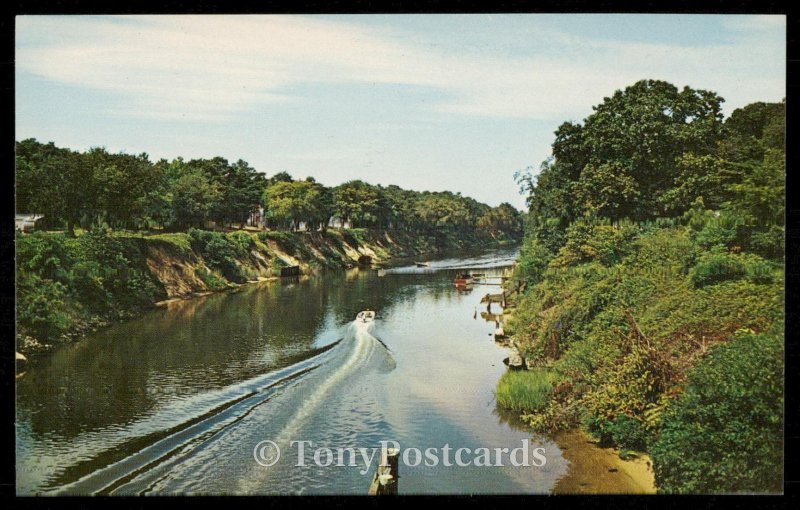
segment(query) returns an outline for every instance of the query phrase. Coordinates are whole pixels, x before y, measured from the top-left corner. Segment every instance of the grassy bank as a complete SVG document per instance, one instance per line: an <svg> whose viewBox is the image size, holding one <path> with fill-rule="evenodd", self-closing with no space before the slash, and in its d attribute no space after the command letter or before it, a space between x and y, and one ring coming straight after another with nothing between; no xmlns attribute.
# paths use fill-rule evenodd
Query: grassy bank
<svg viewBox="0 0 800 510"><path fill-rule="evenodd" d="M553 372L543 368L530 370L516 371L511 370L504 373L497 385L496 394L496 403L503 408L517 411L528 412L545 408L551 399L553 386L554 376Z"/></svg>
<svg viewBox="0 0 800 510"><path fill-rule="evenodd" d="M16 249L18 350L27 354L73 340L100 326L133 316L162 300L185 297L198 293L225 290L250 281L278 276L282 267L297 266L306 274L326 269L354 267L366 256L372 262L381 262L393 258L458 249L497 246L514 240L473 233L437 232L430 235L418 235L402 232L351 229L322 232L241 231L219 232L192 229L186 232L166 233L120 231L95 229L91 231L78 231L74 238L58 232L40 232L18 235Z"/></svg>

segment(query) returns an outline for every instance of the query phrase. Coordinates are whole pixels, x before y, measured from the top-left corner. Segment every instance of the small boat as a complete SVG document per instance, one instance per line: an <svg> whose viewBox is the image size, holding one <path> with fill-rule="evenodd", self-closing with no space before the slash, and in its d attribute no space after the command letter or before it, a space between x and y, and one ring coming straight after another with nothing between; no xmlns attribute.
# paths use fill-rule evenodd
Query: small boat
<svg viewBox="0 0 800 510"><path fill-rule="evenodd" d="M430 264L427 262L415 262L415 265L418 267L429 267Z"/></svg>
<svg viewBox="0 0 800 510"><path fill-rule="evenodd" d="M455 278L454 281L455 285L467 285L471 283L472 283L472 277L470 274L466 273L458 273Z"/></svg>
<svg viewBox="0 0 800 510"><path fill-rule="evenodd" d="M470 284L461 284L455 283L457 284L454 284L455 289L460 293L466 294L472 292L474 287Z"/></svg>
<svg viewBox="0 0 800 510"><path fill-rule="evenodd" d="M361 322L366 323L373 322L375 317L375 312L370 310L365 310L357 313L357 320Z"/></svg>

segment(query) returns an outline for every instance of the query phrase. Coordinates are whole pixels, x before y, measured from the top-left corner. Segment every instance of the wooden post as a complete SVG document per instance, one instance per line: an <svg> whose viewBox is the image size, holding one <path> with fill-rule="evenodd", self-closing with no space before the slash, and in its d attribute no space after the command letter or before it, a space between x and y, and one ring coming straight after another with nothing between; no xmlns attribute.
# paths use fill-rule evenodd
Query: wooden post
<svg viewBox="0 0 800 510"><path fill-rule="evenodd" d="M399 459L399 449L393 448L382 448L381 455L381 463L377 468L371 484L369 488L368 495L396 495L399 475L398 473ZM383 459L386 459L386 464L383 463Z"/></svg>

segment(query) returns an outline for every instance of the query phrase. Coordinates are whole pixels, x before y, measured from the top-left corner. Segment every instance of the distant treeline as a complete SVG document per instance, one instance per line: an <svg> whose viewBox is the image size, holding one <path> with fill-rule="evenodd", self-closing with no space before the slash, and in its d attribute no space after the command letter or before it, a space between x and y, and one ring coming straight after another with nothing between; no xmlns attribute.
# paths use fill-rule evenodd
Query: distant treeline
<svg viewBox="0 0 800 510"><path fill-rule="evenodd" d="M314 230L324 230L334 217L354 227L416 231L480 229L492 234L502 233L510 237L522 237L521 215L514 207L506 203L494 208L457 193L406 190L394 185L382 186L355 180L330 188L310 178L295 181L286 171L267 177L242 160L231 163L220 157L185 161L181 158L151 162L146 154L113 154L100 147L80 152L29 139L16 143L16 208L18 212L44 214L46 224L51 227L64 227L71 233L76 226L89 227L102 224L115 228L142 229L157 227L175 230L206 226L210 220L220 226L243 226L253 212L262 206L265 212L260 223L272 229L295 230L301 225Z"/></svg>

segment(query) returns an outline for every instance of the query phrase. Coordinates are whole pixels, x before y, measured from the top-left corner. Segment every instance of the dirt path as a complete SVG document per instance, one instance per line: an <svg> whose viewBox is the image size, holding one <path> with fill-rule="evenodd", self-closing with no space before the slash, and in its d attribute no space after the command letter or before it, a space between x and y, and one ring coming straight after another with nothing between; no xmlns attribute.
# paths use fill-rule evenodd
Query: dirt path
<svg viewBox="0 0 800 510"><path fill-rule="evenodd" d="M600 447L579 429L558 434L554 439L570 464L567 474L559 480L553 490L553 494L655 494L654 476L649 457L645 454L641 454L635 459L624 461L619 458L617 449Z"/></svg>

